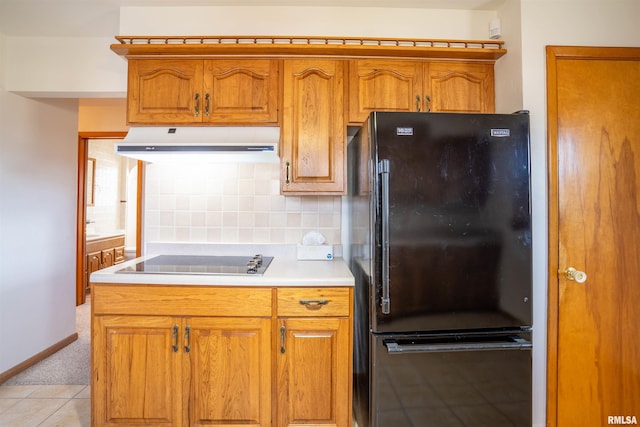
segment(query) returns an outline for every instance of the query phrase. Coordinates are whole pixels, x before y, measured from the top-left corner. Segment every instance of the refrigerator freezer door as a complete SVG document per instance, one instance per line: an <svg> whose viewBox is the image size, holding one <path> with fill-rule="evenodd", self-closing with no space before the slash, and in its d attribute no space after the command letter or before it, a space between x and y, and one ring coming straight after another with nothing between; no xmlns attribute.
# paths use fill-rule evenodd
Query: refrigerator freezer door
<svg viewBox="0 0 640 427"><path fill-rule="evenodd" d="M467 340L452 342L430 342L426 340L422 342L415 342L415 340L407 340L403 341L393 340L385 340L384 343L389 353L413 353L446 352L471 351L517 350L527 350L532 348L531 342L516 335L508 335L493 339L481 339Z"/></svg>
<svg viewBox="0 0 640 427"><path fill-rule="evenodd" d="M371 209L374 214L371 239L374 243L372 275L375 279L377 296L372 303L375 313L372 326L374 332L400 332L500 328L531 325L531 250L528 115L450 114L446 113L373 113L371 163L377 169L373 175Z"/></svg>
<svg viewBox="0 0 640 427"><path fill-rule="evenodd" d="M387 350L388 337L374 335L373 368L371 372L371 398L369 427L439 427L443 426L466 427L531 427L531 351L511 349L485 349L481 351L446 351L394 353ZM394 339L402 343L403 338Z"/></svg>

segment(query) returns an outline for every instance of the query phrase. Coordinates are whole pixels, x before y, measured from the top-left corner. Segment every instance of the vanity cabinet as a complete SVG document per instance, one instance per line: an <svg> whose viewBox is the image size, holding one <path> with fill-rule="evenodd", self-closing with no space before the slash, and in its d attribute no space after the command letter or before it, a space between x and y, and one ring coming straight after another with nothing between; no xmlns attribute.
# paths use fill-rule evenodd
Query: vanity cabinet
<svg viewBox="0 0 640 427"><path fill-rule="evenodd" d="M280 61L265 59L231 60L226 59L214 60L190 59L130 59L128 71L128 89L127 116L129 124L168 125L188 125L209 124L232 125L278 125L279 76Z"/></svg>
<svg viewBox="0 0 640 427"><path fill-rule="evenodd" d="M291 288L171 285L149 285L97 283L92 288L92 427L126 425L157 426L228 426L247 425L264 427L309 426L351 427L352 345L352 287Z"/></svg>
<svg viewBox="0 0 640 427"><path fill-rule="evenodd" d="M125 237L123 233L119 235L106 235L102 237L87 239L85 245L86 258L85 267L85 289L88 289L90 275L94 272L123 262L125 258L124 252L125 248Z"/></svg>
<svg viewBox="0 0 640 427"><path fill-rule="evenodd" d="M281 193L287 195L302 195L306 194L341 195L345 192L346 166L345 158L346 130L343 113L344 93L344 73L346 60L299 59L284 60L283 104L283 115L281 131Z"/></svg>
<svg viewBox="0 0 640 427"><path fill-rule="evenodd" d="M487 113L494 112L494 83L493 64L484 63L370 59L358 59L349 62L349 74L348 123L356 125L361 125L372 111L422 112L430 111L437 112L468 112Z"/></svg>

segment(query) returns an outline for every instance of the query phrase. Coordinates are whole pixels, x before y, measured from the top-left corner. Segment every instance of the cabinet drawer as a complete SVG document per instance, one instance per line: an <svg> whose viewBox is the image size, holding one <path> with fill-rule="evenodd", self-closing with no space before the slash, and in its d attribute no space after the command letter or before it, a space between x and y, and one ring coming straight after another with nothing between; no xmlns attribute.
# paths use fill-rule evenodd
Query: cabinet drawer
<svg viewBox="0 0 640 427"><path fill-rule="evenodd" d="M152 285L120 284L116 285L106 284L95 284L92 289L92 302L94 314L113 314L189 316L270 317L272 313L272 291L268 288L229 287L174 285Z"/></svg>
<svg viewBox="0 0 640 427"><path fill-rule="evenodd" d="M350 312L350 288L331 288L280 288L277 292L277 312L278 316L304 316L308 317L327 316L349 316Z"/></svg>
<svg viewBox="0 0 640 427"><path fill-rule="evenodd" d="M122 246L121 247L117 247L114 249L115 253L114 262L116 264L123 262L125 259L125 248L126 247Z"/></svg>

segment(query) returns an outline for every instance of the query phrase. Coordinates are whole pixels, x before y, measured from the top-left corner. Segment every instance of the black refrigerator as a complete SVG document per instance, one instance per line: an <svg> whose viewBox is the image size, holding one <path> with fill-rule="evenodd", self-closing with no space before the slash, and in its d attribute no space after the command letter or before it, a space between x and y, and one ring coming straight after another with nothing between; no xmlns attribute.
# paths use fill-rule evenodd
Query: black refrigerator
<svg viewBox="0 0 640 427"><path fill-rule="evenodd" d="M349 265L356 279L354 335L354 414L359 427L518 427L531 426L531 382L532 281L529 116L526 111L510 114L411 113L373 112L348 144Z"/></svg>

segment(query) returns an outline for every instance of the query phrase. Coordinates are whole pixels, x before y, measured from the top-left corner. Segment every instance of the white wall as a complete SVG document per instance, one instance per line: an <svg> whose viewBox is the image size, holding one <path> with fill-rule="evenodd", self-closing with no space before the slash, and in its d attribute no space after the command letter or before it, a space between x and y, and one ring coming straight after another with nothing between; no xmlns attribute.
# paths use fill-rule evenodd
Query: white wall
<svg viewBox="0 0 640 427"><path fill-rule="evenodd" d="M127 65L126 61L111 51L109 45L118 42L111 38L18 37L7 37L7 62L12 65L6 69L6 90L30 97L100 98L106 97L126 98L126 81Z"/></svg>
<svg viewBox="0 0 640 427"><path fill-rule="evenodd" d="M120 34L125 35L309 35L376 37L466 39L488 39L488 23L495 15L495 11L443 10L348 7L295 7L254 6L244 7L121 7Z"/></svg>
<svg viewBox="0 0 640 427"><path fill-rule="evenodd" d="M501 24L501 37L505 43L504 47L509 52L499 60L494 67L495 77L496 112L501 113L511 113L527 107L523 107L522 90L522 41L521 12L520 1L513 0L507 2L498 9L497 14Z"/></svg>
<svg viewBox="0 0 640 427"><path fill-rule="evenodd" d="M41 100L29 99L7 92L4 85L4 73L0 67L0 187L0 344L0 373L4 372L75 332L75 263L77 123L77 100ZM5 64L5 38L0 34L0 63Z"/></svg>

